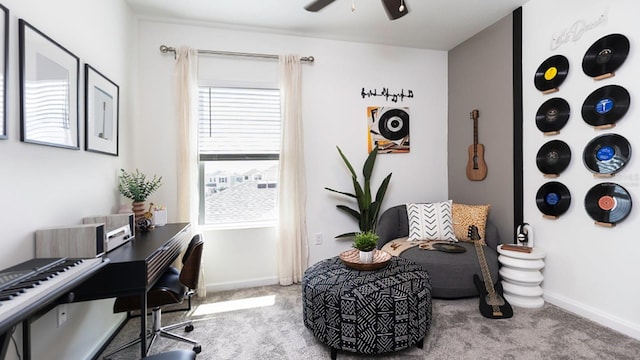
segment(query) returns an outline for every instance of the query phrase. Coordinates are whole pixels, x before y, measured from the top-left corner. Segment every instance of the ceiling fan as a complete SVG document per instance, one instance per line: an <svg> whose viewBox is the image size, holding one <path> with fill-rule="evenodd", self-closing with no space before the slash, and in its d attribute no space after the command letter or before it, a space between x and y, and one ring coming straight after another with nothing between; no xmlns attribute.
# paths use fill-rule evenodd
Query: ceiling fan
<svg viewBox="0 0 640 360"><path fill-rule="evenodd" d="M404 0L381 0L385 10L390 20L395 20L407 14L408 10ZM336 0L315 0L308 5L304 7L307 11L316 12L322 9L328 5L334 2Z"/></svg>

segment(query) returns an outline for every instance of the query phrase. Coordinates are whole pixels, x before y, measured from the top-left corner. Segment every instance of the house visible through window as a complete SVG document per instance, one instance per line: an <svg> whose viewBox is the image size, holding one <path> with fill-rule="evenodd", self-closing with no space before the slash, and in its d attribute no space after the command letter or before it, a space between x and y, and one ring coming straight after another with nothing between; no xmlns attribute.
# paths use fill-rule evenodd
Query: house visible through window
<svg viewBox="0 0 640 360"><path fill-rule="evenodd" d="M254 224L274 223L277 218L277 192L280 140L280 89L225 88L219 87L199 87L199 155L201 179L200 196L200 223L208 225L233 226L250 226Z"/></svg>

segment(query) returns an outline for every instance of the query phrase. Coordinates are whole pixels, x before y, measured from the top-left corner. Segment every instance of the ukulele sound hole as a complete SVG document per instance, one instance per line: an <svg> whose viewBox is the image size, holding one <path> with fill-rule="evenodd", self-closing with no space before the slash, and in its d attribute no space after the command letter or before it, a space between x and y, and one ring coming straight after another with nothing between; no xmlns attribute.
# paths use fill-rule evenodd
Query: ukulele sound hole
<svg viewBox="0 0 640 360"><path fill-rule="evenodd" d="M505 305L505 301L504 300L499 294L495 294L495 302L492 298L488 293L485 298L487 304L491 306L503 306Z"/></svg>

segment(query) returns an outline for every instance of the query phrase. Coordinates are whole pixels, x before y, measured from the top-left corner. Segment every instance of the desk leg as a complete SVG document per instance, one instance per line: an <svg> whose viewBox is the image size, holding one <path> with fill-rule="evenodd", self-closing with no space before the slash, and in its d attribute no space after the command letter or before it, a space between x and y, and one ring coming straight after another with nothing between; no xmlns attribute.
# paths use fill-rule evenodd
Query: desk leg
<svg viewBox="0 0 640 360"><path fill-rule="evenodd" d="M141 305L140 321L141 327L140 331L141 341L140 340L141 348L141 358L146 357L147 353L147 344L146 331L147 326L146 322L147 316L147 299L146 292L143 292L141 296L140 295Z"/></svg>

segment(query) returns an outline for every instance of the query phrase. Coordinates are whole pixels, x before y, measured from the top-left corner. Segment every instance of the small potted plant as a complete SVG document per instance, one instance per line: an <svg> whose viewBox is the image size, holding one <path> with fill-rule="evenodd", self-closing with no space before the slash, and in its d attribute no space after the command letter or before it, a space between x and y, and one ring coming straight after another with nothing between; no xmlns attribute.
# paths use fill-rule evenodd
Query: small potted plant
<svg viewBox="0 0 640 360"><path fill-rule="evenodd" d="M132 173L127 173L124 169L120 169L119 182L118 189L123 196L132 200L132 209L135 215L136 220L143 216L145 212L145 205L144 203L151 194L159 188L162 183L162 177L155 175L151 178L146 178L148 177L137 169Z"/></svg>
<svg viewBox="0 0 640 360"><path fill-rule="evenodd" d="M369 264L373 263L373 256L379 237L378 235L371 231L367 231L363 232L360 232L355 235L353 243L353 247L359 250L360 262L364 264Z"/></svg>

